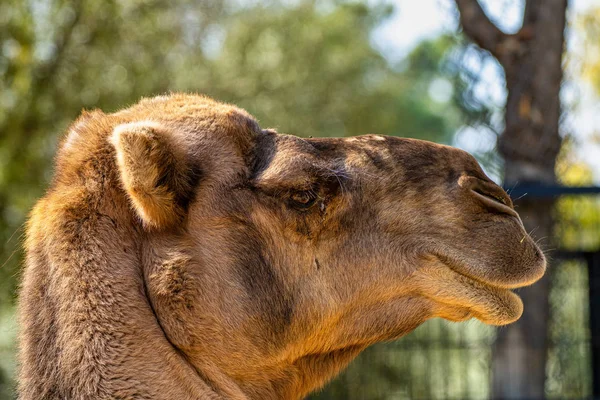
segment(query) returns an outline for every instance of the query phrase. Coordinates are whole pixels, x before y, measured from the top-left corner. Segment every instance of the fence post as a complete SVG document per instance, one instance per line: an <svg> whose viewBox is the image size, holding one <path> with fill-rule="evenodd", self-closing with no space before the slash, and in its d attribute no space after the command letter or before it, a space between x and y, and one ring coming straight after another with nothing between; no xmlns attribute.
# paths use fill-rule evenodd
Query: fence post
<svg viewBox="0 0 600 400"><path fill-rule="evenodd" d="M588 268L589 284L589 312L591 341L592 377L592 399L600 399L600 251L585 254Z"/></svg>

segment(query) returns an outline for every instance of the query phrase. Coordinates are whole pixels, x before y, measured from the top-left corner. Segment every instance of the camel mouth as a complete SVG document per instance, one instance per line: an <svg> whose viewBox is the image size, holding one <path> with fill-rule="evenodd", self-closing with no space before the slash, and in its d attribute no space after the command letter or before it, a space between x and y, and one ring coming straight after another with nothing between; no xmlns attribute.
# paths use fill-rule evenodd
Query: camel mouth
<svg viewBox="0 0 600 400"><path fill-rule="evenodd" d="M500 326L512 323L519 319L523 311L522 299L509 288L498 286L464 274L437 258L432 262L418 270L415 274L420 294L438 305L434 311L435 316L454 321L462 321L473 317L488 325Z"/></svg>
<svg viewBox="0 0 600 400"><path fill-rule="evenodd" d="M521 287L526 286L529 284L509 285L496 285L468 275L463 274L450 266L446 267L458 276L454 277L459 286L471 292L471 296L467 296L465 304L472 315L483 323L496 326L506 325L515 322L521 317L523 310L523 304L521 298L512 290Z"/></svg>

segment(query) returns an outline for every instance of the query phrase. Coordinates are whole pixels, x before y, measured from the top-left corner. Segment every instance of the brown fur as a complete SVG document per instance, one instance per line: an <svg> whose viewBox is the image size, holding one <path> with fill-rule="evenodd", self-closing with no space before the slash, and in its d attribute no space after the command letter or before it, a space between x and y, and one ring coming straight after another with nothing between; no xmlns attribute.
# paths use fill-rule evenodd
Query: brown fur
<svg viewBox="0 0 600 400"><path fill-rule="evenodd" d="M473 158L461 150L422 141L369 135L345 139L303 139L260 129L256 121L243 110L199 96L178 94L150 99L115 114L85 113L71 128L58 153L55 179L46 196L34 207L27 230L27 259L20 297L20 365L19 391L21 399L77 399L100 398L143 399L298 399L324 384L368 345L404 335L429 318L438 317L459 321L474 317L491 324L503 325L518 319L523 309L520 299L508 289L531 284L544 274L545 258L524 230L508 196L487 178Z"/></svg>

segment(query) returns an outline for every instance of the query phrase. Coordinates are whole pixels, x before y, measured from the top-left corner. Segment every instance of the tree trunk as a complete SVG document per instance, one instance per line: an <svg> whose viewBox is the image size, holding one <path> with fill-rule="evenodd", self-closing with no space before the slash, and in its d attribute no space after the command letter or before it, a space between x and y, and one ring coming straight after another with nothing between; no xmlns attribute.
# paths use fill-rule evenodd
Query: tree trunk
<svg viewBox="0 0 600 400"><path fill-rule="evenodd" d="M509 187L525 183L550 184L556 182L555 165L561 143L559 128L561 110L559 97L562 79L562 60L567 0L528 0L525 4L523 26L514 36L503 33L489 20L476 0L456 0L464 33L480 46L496 57L504 69L508 94L505 115L505 129L498 141L498 148L505 161L504 172L505 185ZM525 304L524 313L519 321L507 327L499 329L493 355L493 397L505 399L544 399L545 373L547 359L550 279L547 274L540 282L519 292ZM518 211L528 231L541 240L543 247L551 245L553 233L553 201L543 201L524 198L517 202Z"/></svg>

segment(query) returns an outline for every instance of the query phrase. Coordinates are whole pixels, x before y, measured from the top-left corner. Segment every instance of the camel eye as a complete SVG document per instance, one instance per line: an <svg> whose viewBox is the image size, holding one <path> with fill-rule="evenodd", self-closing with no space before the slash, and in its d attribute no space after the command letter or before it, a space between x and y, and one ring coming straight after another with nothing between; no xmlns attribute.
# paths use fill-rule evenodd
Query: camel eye
<svg viewBox="0 0 600 400"><path fill-rule="evenodd" d="M290 199L295 207L302 208L308 208L315 204L317 197L312 191L298 191L294 192L290 195Z"/></svg>

